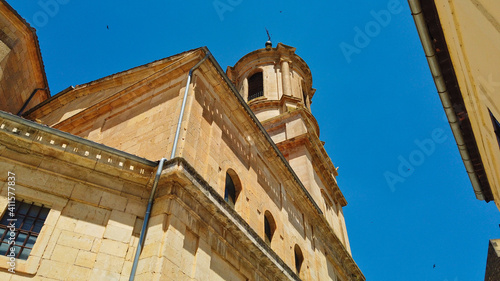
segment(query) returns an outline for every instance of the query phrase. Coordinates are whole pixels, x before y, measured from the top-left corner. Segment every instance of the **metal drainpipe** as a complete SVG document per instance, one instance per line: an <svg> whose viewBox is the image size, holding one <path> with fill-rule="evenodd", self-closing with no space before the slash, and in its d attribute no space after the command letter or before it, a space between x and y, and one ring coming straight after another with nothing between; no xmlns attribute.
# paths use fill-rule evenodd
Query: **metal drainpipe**
<svg viewBox="0 0 500 281"><path fill-rule="evenodd" d="M422 13L420 2L419 0L408 0L411 12L414 19L429 66L438 92L458 147L460 153L474 190L477 199L484 200L479 181L473 167L465 142L461 133L460 126L452 106L443 76L440 69L426 23Z"/></svg>
<svg viewBox="0 0 500 281"><path fill-rule="evenodd" d="M181 108L181 111L179 117L175 136L172 151L170 158L171 159L175 157L176 150L179 136L180 135L181 125L184 113L187 97L189 89L189 85L191 81L193 71L197 69L210 55L211 57L211 53L207 51L206 55L203 59L190 69L188 77L186 84L185 91Z"/></svg>
<svg viewBox="0 0 500 281"><path fill-rule="evenodd" d="M21 109L20 109L16 115L19 116L21 116L22 113L36 93L40 90L47 90L47 88L36 88L31 94L24 104L23 105Z"/></svg>
<svg viewBox="0 0 500 281"><path fill-rule="evenodd" d="M158 167L153 184L152 190L150 194L142 228L141 231L139 241L133 263L132 268L129 279L129 281L134 281L140 255L145 238L146 231L151 213L151 211L157 186L163 169L164 162L168 160L167 158L162 158L159 162ZM183 97L183 101L181 107L181 111L179 117L173 146L171 154L170 159L174 158L176 152L176 148L178 140L180 134L181 124L183 118L189 87L193 73L211 54L207 52L205 57L189 70L188 78L186 83L185 92Z"/></svg>

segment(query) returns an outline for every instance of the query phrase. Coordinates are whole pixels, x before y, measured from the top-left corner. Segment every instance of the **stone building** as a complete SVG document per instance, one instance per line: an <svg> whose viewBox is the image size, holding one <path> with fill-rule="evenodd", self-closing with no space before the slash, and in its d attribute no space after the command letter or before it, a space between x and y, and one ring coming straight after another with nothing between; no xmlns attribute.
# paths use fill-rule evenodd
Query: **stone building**
<svg viewBox="0 0 500 281"><path fill-rule="evenodd" d="M496 0L463 0L459 1L431 0L408 0L432 75L470 180L477 200L493 201L500 210L500 122L500 72L498 68L500 64L500 7ZM486 269L485 280L500 280L500 265L498 257L498 239L490 240Z"/></svg>
<svg viewBox="0 0 500 281"><path fill-rule="evenodd" d="M499 280L500 278L500 239L493 239L489 241L489 242L487 258L487 263L485 273L485 281L492 281Z"/></svg>
<svg viewBox="0 0 500 281"><path fill-rule="evenodd" d="M465 0L461 1L429 0L409 0L410 5L421 41L445 111L477 199L487 201L494 201L500 210L500 122L500 72L498 68L500 63L500 7L496 0Z"/></svg>
<svg viewBox="0 0 500 281"><path fill-rule="evenodd" d="M0 110L8 112L18 110L13 113L18 113L25 104L24 110L28 110L33 106L50 97L42 59L35 30L28 25L24 19L19 16L15 10L11 8L8 4L4 3L0 6Z"/></svg>
<svg viewBox="0 0 500 281"><path fill-rule="evenodd" d="M0 112L0 169L1 173L0 218L0 280L133 280L188 280L366 280L351 255L342 209L347 203L336 182L337 172L319 139L319 127L309 108L314 93L310 68L295 52L295 48L281 44L249 53L225 72L205 47L184 52L85 84L72 87L50 97L34 32L4 1L0 0L2 55L2 97L17 101L7 104ZM27 61L27 68L18 71L16 61ZM7 90L21 86L21 91Z"/></svg>

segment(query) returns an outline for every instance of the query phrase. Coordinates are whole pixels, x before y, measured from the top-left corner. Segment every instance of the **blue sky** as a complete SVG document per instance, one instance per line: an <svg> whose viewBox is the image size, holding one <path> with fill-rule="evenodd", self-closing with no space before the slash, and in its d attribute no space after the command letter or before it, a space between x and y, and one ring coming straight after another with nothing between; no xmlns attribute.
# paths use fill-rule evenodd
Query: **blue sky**
<svg viewBox="0 0 500 281"><path fill-rule="evenodd" d="M265 27L270 31L274 45L279 42L296 47L296 52L308 63L313 75L313 87L317 89L312 105L312 110L320 125L321 139L326 142L326 149L339 170L338 182L349 204L344 208L353 256L368 280L392 281L409 280L467 281L484 279L488 240L500 237L500 214L494 204L476 200L434 86L407 3L403 0L315 1L305 2L296 0L260 1L238 0L172 1L162 0L134 1L16 0L9 3L37 29L50 88L53 95L69 86L84 83L155 60L201 46L207 46L223 68L234 63L246 53L263 47L266 39ZM398 166L405 161L414 163L396 183L389 184L385 177L389 172L399 176ZM428 144L426 152L416 143ZM58 3L44 8L40 3ZM357 30L364 30L364 36Z"/></svg>

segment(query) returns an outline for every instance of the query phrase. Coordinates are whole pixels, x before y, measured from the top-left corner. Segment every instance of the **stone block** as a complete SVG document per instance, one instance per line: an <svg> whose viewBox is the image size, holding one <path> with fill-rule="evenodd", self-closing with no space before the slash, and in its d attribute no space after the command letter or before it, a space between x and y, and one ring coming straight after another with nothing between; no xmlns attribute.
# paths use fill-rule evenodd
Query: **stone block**
<svg viewBox="0 0 500 281"><path fill-rule="evenodd" d="M88 186L83 184L77 183L74 187L72 192L70 198L75 200L85 202L94 205L98 205L101 199L103 192L102 190L96 189L98 188Z"/></svg>
<svg viewBox="0 0 500 281"><path fill-rule="evenodd" d="M136 272L137 272L138 275L141 274L149 272L154 272L157 265L158 259L158 257L154 256L150 256L152 257L145 258L141 258L138 263Z"/></svg>
<svg viewBox="0 0 500 281"><path fill-rule="evenodd" d="M118 281L120 280L120 274L118 273L107 270L105 270L98 268L94 268L90 276L89 280L95 280Z"/></svg>
<svg viewBox="0 0 500 281"><path fill-rule="evenodd" d="M44 235L40 238L45 239L49 239L48 243L45 249L39 248L40 247L36 244L40 242L42 241L38 241L36 242L33 250L37 252L37 256L39 255L40 251L43 253L43 259L50 259L57 242L57 240L61 232L61 231L57 228L53 230L51 237L47 237ZM42 245L40 244L38 244L38 245Z"/></svg>
<svg viewBox="0 0 500 281"><path fill-rule="evenodd" d="M115 210L124 211L127 204L127 198L123 197L119 195L107 192L103 192L99 205L100 206L111 209Z"/></svg>
<svg viewBox="0 0 500 281"><path fill-rule="evenodd" d="M106 271L108 271L114 273L118 273L118 279L124 263L124 259L119 257L103 253L98 253L96 258L96 262L94 268L95 269L100 269Z"/></svg>
<svg viewBox="0 0 500 281"><path fill-rule="evenodd" d="M61 215L58 219L56 225L58 229L64 230L73 231L76 226L76 222L78 221L73 218Z"/></svg>
<svg viewBox="0 0 500 281"><path fill-rule="evenodd" d="M117 178L111 178L107 175L103 174L99 172L93 172L89 174L88 175L88 181L94 184L108 188L118 191L118 192L122 190L123 186L123 184L121 181L115 180Z"/></svg>
<svg viewBox="0 0 500 281"><path fill-rule="evenodd" d="M133 228L131 227L128 229L120 227L113 225L108 225L105 230L103 238L110 239L116 241L127 243L130 241L132 233Z"/></svg>
<svg viewBox="0 0 500 281"><path fill-rule="evenodd" d="M41 277L52 278L58 280L67 280L71 272L71 266L69 266L65 263L60 262L56 261L43 259L39 268L37 275Z"/></svg>
<svg viewBox="0 0 500 281"><path fill-rule="evenodd" d="M87 251L81 250L78 253L75 264L76 265L88 268L93 268L96 260L97 255L98 254Z"/></svg>
<svg viewBox="0 0 500 281"><path fill-rule="evenodd" d="M51 259L52 260L62 262L68 264L73 264L75 261L79 250L77 249L61 245L56 245L52 254Z"/></svg>
<svg viewBox="0 0 500 281"><path fill-rule="evenodd" d="M59 231L58 231L54 233L54 226L47 225L43 226L42 230L38 237L33 249L32 250L29 256L40 257L44 254L45 249L48 244L50 239L53 238L55 239L52 241L56 241L58 237L55 235L59 235Z"/></svg>
<svg viewBox="0 0 500 281"><path fill-rule="evenodd" d="M101 245L100 250L101 253L105 253L111 255L123 258L125 258L128 248L128 244L127 244L113 240L108 239L104 239Z"/></svg>
<svg viewBox="0 0 500 281"><path fill-rule="evenodd" d="M130 275L133 263L132 261L125 261L123 266L122 273L121 271L122 276L126 276L128 281L128 278Z"/></svg>
<svg viewBox="0 0 500 281"><path fill-rule="evenodd" d="M90 277L92 273L92 269L87 268L78 266L72 266L71 268L71 272L67 279L65 280L72 281L92 280L98 280L96 279L90 279Z"/></svg>
<svg viewBox="0 0 500 281"><path fill-rule="evenodd" d="M148 225L148 235L146 236L145 243L146 245L152 243L160 243L162 240L164 232L164 228L165 222L168 218L169 217L165 214L160 214L162 215L157 215L150 218Z"/></svg>
<svg viewBox="0 0 500 281"><path fill-rule="evenodd" d="M170 278L173 280L190 280L190 277L183 272L175 262L169 259L165 258L164 258L162 263L161 274L164 278L168 276L168 278ZM210 277L206 276L207 280L208 279Z"/></svg>
<svg viewBox="0 0 500 281"><path fill-rule="evenodd" d="M46 182L53 178L53 176L47 173L43 173L35 168L30 168L18 165L17 165L15 170L11 170L9 164L6 164L8 169L5 171L13 171L16 175L16 184L18 184L29 187L35 187L39 188L41 186L45 186Z"/></svg>
<svg viewBox="0 0 500 281"><path fill-rule="evenodd" d="M102 244L102 239L98 238L95 238L92 246L91 252L97 253L98 252L99 252L101 244Z"/></svg>
<svg viewBox="0 0 500 281"><path fill-rule="evenodd" d="M46 182L42 184L38 183L38 184L34 186L39 189L41 189L49 193L57 195L65 198L69 198L73 190L73 188L75 184L75 182L64 177L60 176L53 177L53 176L48 178ZM35 174L40 174L43 172L38 172ZM31 174L30 177L32 176Z"/></svg>
<svg viewBox="0 0 500 281"><path fill-rule="evenodd" d="M60 216L61 212L60 210L55 209L51 209L44 223L44 227L47 226L55 226Z"/></svg>
<svg viewBox="0 0 500 281"><path fill-rule="evenodd" d="M35 190L16 183L16 194L23 194L26 199L42 204L52 206L52 209L61 209L67 204L68 200L59 196L56 196L43 191Z"/></svg>
<svg viewBox="0 0 500 281"><path fill-rule="evenodd" d="M42 258L38 256L34 256L30 255L26 264L25 263L24 271L29 274L35 274L37 271L40 265L41 260Z"/></svg>
<svg viewBox="0 0 500 281"><path fill-rule="evenodd" d="M104 238L106 238L122 242L129 242L133 231L136 218L133 214L126 213L115 210L111 212L110 218L108 224L104 233Z"/></svg>
<svg viewBox="0 0 500 281"><path fill-rule="evenodd" d="M79 220L76 224L74 231L78 233L87 235L99 238L102 238L104 234L105 228L103 225L100 225L92 223L86 221Z"/></svg>
<svg viewBox="0 0 500 281"><path fill-rule="evenodd" d="M138 217L144 217L147 207L147 203L145 200L144 202L136 200L129 199L126 207L125 212L128 213L132 214Z"/></svg>
<svg viewBox="0 0 500 281"><path fill-rule="evenodd" d="M62 231L60 235L58 240L58 244L70 247L87 251L91 250L94 239L94 237L89 235L84 235L84 234L66 231Z"/></svg>
<svg viewBox="0 0 500 281"><path fill-rule="evenodd" d="M130 229L131 231L133 227L136 219L136 216L132 214L123 212L116 210L112 210L110 216L108 223L108 225L112 225L126 229Z"/></svg>
<svg viewBox="0 0 500 281"><path fill-rule="evenodd" d="M109 215L109 211L102 208L96 207L78 202L74 201L69 201L65 208L63 209L62 214L64 216L68 216L76 219L83 220L96 224L104 225Z"/></svg>

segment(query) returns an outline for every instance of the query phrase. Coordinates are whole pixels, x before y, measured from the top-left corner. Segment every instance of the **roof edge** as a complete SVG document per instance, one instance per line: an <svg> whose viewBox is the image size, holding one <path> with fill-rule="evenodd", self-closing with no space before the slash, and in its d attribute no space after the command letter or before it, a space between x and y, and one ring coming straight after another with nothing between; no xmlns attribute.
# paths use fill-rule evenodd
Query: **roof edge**
<svg viewBox="0 0 500 281"><path fill-rule="evenodd" d="M67 88L59 92L55 95L44 101L40 103L24 113L23 112L23 116L28 116L33 113L33 112L50 103L54 100L63 96L74 90L80 89L84 87L91 86L107 80L107 79L116 78L117 76L126 75L130 71L138 70L141 68L145 68L150 65L157 63L160 63L164 61L185 55L189 53L194 53L197 51L202 51L202 46L197 48L186 51L170 56L159 59L137 66L121 71L87 82L83 84L79 84L74 86L70 86Z"/></svg>
<svg viewBox="0 0 500 281"><path fill-rule="evenodd" d="M479 183L479 188L483 194L485 202L493 201L494 199L491 188L483 163L469 117L467 111L462 93L460 88L446 40L439 17L436 5L434 1L420 1L423 16L427 25L429 33L434 40L434 48L436 51L436 56L452 103L458 106L453 107L456 117L460 122L460 132L462 135L474 169L474 172L477 176Z"/></svg>

